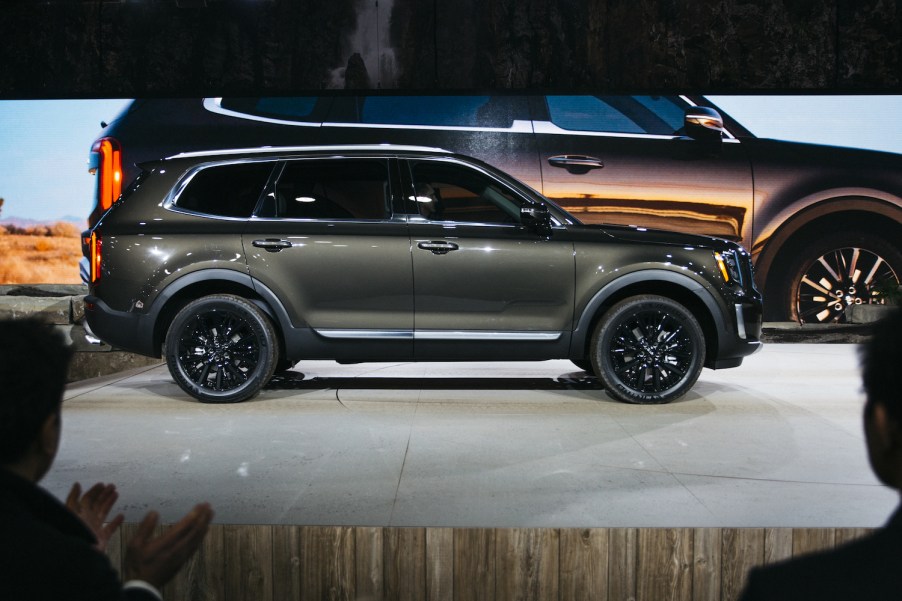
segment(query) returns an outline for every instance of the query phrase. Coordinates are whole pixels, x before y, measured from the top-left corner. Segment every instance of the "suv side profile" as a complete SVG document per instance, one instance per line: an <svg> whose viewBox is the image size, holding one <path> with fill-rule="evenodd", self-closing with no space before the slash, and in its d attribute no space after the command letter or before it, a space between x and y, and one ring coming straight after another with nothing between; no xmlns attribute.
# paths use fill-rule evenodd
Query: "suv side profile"
<svg viewBox="0 0 902 601"><path fill-rule="evenodd" d="M845 321L851 305L885 302L886 292L898 286L902 273L902 157L896 154L758 138L702 96L504 95L407 95L394 93L322 94L301 97L138 99L102 132L93 157L101 173L98 206L90 223L119 195L114 180L118 169L125 184L139 172L133 164L183 152L235 147L340 144L426 144L480 159L527 183L585 223L632 225L719 237L739 242L752 252L758 286L767 298L765 319L820 323Z"/></svg>
<svg viewBox="0 0 902 601"><path fill-rule="evenodd" d="M612 398L634 403L665 403L684 395L704 368L732 368L760 348L761 296L754 286L749 254L735 243L721 239L623 226L585 225L528 186L483 162L436 148L376 145L251 149L181 154L142 165L142 172L90 231L86 248L91 283L86 302L87 325L98 337L115 346L150 356L164 356L174 379L185 392L204 402L238 402L256 395L274 374L304 359L333 359L340 362L514 360L568 359L599 377Z"/></svg>

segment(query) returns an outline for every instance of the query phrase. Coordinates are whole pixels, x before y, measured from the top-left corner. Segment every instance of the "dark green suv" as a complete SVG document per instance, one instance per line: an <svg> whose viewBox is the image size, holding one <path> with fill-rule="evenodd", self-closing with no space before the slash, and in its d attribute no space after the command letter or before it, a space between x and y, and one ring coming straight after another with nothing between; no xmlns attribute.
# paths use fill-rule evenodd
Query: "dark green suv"
<svg viewBox="0 0 902 601"><path fill-rule="evenodd" d="M695 382L702 367L734 367L760 347L761 297L754 285L748 253L735 242L624 226L585 225L529 187L482 162L437 149L376 145L254 149L182 154L142 165L142 173L90 231L85 250L91 268L86 310L88 326L101 339L117 347L152 356L164 356L175 381L189 394L205 402L238 402L257 394L275 373L303 359L332 359L340 362L536 360L567 359L598 376L612 398L635 403L665 403L683 395Z"/></svg>

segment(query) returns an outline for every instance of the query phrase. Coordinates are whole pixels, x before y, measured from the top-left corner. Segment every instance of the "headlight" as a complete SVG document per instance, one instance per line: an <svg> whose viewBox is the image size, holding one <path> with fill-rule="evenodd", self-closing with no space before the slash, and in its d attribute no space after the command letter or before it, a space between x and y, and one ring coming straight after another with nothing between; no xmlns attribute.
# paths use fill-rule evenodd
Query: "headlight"
<svg viewBox="0 0 902 601"><path fill-rule="evenodd" d="M715 259L722 275L726 282L733 282L742 285L742 277L737 256L734 250L727 250L727 251L714 253Z"/></svg>

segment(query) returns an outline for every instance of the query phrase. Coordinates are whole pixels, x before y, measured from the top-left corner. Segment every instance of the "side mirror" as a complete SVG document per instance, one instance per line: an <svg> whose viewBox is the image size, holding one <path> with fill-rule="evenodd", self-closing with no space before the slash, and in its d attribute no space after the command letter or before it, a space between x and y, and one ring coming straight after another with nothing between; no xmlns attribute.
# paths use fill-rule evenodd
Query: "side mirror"
<svg viewBox="0 0 902 601"><path fill-rule="evenodd" d="M551 217L550 212L547 206L543 204L526 204L520 207L520 216L522 224L542 233L546 233L550 232L551 226Z"/></svg>
<svg viewBox="0 0 902 601"><path fill-rule="evenodd" d="M722 117L717 111L709 107L695 106L686 109L684 117L684 128L686 135L695 140L709 144L713 143L719 145L722 141L722 137L724 130Z"/></svg>

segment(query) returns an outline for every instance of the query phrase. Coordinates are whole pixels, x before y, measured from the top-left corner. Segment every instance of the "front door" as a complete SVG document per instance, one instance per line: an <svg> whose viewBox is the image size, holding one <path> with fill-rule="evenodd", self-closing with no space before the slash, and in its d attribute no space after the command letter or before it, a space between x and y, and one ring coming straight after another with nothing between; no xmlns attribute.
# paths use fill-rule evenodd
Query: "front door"
<svg viewBox="0 0 902 601"><path fill-rule="evenodd" d="M572 323L574 284L573 243L542 235L520 224L520 207L524 200L498 180L484 172L451 160L424 159L409 161L412 180L410 199L415 206L410 222L415 304L415 356L419 359L514 359L549 358L552 347L566 357Z"/></svg>
<svg viewBox="0 0 902 601"><path fill-rule="evenodd" d="M540 155L544 193L586 223L631 225L716 236L743 242L749 246L751 241L753 187L750 164L739 141L731 138L712 148L682 135L683 114L689 103L676 96L585 96L537 96L535 129Z"/></svg>

